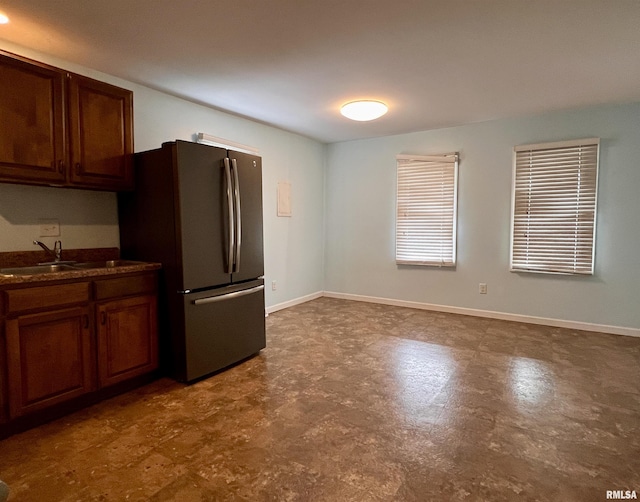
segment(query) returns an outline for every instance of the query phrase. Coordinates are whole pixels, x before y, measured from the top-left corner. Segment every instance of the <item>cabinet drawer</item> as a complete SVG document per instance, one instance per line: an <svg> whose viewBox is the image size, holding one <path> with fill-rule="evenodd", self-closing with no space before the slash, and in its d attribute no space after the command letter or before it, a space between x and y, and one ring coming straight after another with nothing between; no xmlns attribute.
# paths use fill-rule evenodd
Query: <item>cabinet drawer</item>
<svg viewBox="0 0 640 502"><path fill-rule="evenodd" d="M148 274L133 276L110 279L95 281L95 299L100 300L154 292L156 289L156 274Z"/></svg>
<svg viewBox="0 0 640 502"><path fill-rule="evenodd" d="M50 286L37 287L9 290L5 291L6 307L6 311L7 315L32 310L71 305L88 302L90 298L89 282L79 282Z"/></svg>

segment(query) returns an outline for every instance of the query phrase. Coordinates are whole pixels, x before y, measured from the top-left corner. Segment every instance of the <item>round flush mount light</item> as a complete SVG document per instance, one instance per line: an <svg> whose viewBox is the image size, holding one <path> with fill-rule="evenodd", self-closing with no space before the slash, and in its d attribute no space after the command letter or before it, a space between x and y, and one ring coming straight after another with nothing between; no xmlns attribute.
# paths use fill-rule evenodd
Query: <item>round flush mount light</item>
<svg viewBox="0 0 640 502"><path fill-rule="evenodd" d="M9 19L7 15L4 12L0 11L0 24L5 24L9 23Z"/></svg>
<svg viewBox="0 0 640 502"><path fill-rule="evenodd" d="M369 100L357 100L359 101L354 101L344 104L341 108L341 114L349 119L357 121L367 121L374 120L384 115L388 110L387 105L379 101Z"/></svg>

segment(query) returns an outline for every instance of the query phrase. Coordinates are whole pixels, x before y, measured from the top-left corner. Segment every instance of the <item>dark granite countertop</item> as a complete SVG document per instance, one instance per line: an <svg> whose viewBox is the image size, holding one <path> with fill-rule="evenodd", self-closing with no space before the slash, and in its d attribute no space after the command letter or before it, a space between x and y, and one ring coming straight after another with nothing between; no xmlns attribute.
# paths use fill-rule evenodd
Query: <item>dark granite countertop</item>
<svg viewBox="0 0 640 502"><path fill-rule="evenodd" d="M33 274L6 274L0 273L0 287L17 284L31 285L37 283L73 279L90 279L98 277L110 276L156 270L161 268L161 263L152 263L140 261L114 266L95 268L85 268ZM63 260L72 260L79 263L94 262L103 262L120 259L119 248L91 248L89 249L74 249L64 250ZM50 257L42 251L32 251L0 252L0 269L31 266L41 262L46 262Z"/></svg>
<svg viewBox="0 0 640 502"><path fill-rule="evenodd" d="M118 266L98 268L92 268L73 270L68 270L27 275L23 274L17 275L4 274L0 273L0 286L16 284L28 284L61 280L74 279L91 279L96 277L109 276L131 273L156 270L161 268L161 263L154 263L140 262L135 264L130 264Z"/></svg>

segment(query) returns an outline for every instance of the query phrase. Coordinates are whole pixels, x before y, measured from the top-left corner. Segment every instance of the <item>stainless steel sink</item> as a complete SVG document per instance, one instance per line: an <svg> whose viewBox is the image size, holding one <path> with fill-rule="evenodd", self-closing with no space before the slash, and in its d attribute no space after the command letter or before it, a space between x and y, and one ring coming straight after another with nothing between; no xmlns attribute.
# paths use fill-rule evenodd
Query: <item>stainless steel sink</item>
<svg viewBox="0 0 640 502"><path fill-rule="evenodd" d="M41 265L25 267L17 267L0 269L0 273L6 275L32 275L39 274L58 273L58 272L74 270L74 266L67 264L52 264L48 265Z"/></svg>
<svg viewBox="0 0 640 502"><path fill-rule="evenodd" d="M5 268L0 270L0 274L7 276L10 275L26 275L47 274L72 271L111 268L125 266L139 265L145 263L143 262L128 260L106 260L108 261L89 262L69 264L51 264L23 267Z"/></svg>
<svg viewBox="0 0 640 502"><path fill-rule="evenodd" d="M140 265L145 263L143 262L128 260L107 260L109 261L87 262L81 263L77 263L72 266L73 269L97 269L118 267L125 266Z"/></svg>

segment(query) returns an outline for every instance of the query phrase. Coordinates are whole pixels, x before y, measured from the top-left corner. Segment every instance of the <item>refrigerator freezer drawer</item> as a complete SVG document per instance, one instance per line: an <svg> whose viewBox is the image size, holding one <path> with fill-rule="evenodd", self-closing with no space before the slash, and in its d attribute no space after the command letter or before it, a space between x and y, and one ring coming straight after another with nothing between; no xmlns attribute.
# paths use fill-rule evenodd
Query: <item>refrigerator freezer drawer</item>
<svg viewBox="0 0 640 502"><path fill-rule="evenodd" d="M190 334L186 339L186 361L185 381L192 381L229 366L258 352L266 346L264 304L264 287L261 280L256 286L257 281L247 284L247 288L229 292L216 292L208 291L183 295L186 332Z"/></svg>

